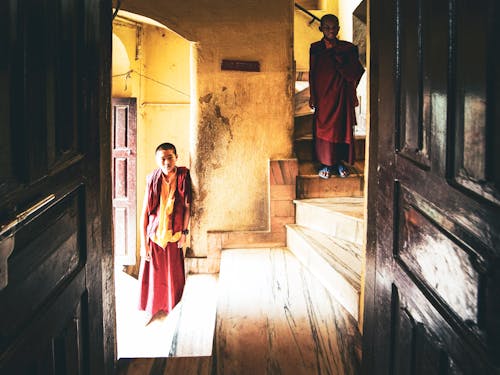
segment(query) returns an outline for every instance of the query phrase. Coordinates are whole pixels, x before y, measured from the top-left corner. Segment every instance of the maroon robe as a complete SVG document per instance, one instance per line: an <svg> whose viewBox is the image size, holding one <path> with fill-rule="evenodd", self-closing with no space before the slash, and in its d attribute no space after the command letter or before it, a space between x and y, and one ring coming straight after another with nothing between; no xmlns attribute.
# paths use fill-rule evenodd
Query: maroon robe
<svg viewBox="0 0 500 375"><path fill-rule="evenodd" d="M185 283L184 257L182 249L178 248L177 243L168 243L166 250L149 239L155 232L160 219L157 214L160 204L160 200L162 180L162 169L156 169L147 178L148 205L149 221L147 229L147 234L151 252L151 261L142 261L140 276L140 293L139 310L145 310L151 317L161 310L168 314L181 299ZM177 180L173 213L170 216L170 222L173 233L183 231L184 210L189 208L185 206L191 202L191 182L188 168L182 167L177 167Z"/></svg>
<svg viewBox="0 0 500 375"><path fill-rule="evenodd" d="M312 44L310 48L310 90L312 102L315 106L314 124L316 153L318 159L322 164L331 166L343 160L347 161L352 164L354 160L354 141L353 130L355 123L356 87L365 70L359 61L357 47L353 44L345 41L337 40L334 47L327 49L325 41L321 40ZM346 151L339 154L344 145Z"/></svg>

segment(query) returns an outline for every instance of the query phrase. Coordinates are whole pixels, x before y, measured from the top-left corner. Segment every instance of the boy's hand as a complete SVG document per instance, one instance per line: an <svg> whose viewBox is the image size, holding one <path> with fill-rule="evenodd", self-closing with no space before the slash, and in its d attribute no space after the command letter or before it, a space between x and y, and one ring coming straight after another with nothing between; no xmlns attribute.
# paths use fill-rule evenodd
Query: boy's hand
<svg viewBox="0 0 500 375"><path fill-rule="evenodd" d="M311 109L315 109L315 107L316 107L313 99L311 97L309 100L309 105Z"/></svg>
<svg viewBox="0 0 500 375"><path fill-rule="evenodd" d="M186 241L186 236L185 234L181 234L181 236L178 242L177 241L178 247L179 248L183 248Z"/></svg>
<svg viewBox="0 0 500 375"><path fill-rule="evenodd" d="M149 244L144 244L146 245L141 245L140 255L146 260L144 261L150 261L151 259L151 253Z"/></svg>

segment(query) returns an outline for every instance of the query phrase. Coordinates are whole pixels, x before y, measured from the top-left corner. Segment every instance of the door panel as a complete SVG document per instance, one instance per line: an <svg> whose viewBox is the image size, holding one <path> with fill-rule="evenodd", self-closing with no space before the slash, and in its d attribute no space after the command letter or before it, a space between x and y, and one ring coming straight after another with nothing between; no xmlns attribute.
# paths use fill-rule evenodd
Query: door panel
<svg viewBox="0 0 500 375"><path fill-rule="evenodd" d="M478 324L478 287L480 279L480 269L479 260L474 254L470 246L462 241L451 231L445 229L447 218L426 199L403 189L399 189L400 203L400 210L396 213L399 224L399 236L395 254L397 262L419 285L435 298L437 302L449 306L463 321Z"/></svg>
<svg viewBox="0 0 500 375"><path fill-rule="evenodd" d="M499 105L497 63L492 59L491 42L498 39L499 15L497 2L490 0L471 3L464 0L420 0L416 2L383 0L371 2L372 78L372 122L378 142L375 186L376 193L368 205L375 208L373 237L367 240L374 248L367 250L367 265L375 270L368 272L365 323L364 372L370 374L500 374L500 302L500 220L498 150L498 126L496 109Z"/></svg>
<svg viewBox="0 0 500 375"><path fill-rule="evenodd" d="M113 113L112 122L112 149L113 171L112 175L113 187L113 216L115 261L119 264L126 265L134 265L136 261L136 219L136 157L137 153L136 140L136 129L137 117L136 98L112 98Z"/></svg>
<svg viewBox="0 0 500 375"><path fill-rule="evenodd" d="M498 45L500 38L492 27L497 27L499 23L491 19L498 9L498 5L492 3L488 6L478 7L473 3L462 0L456 6L456 19L453 25L455 34L454 39L456 49L453 57L456 71L453 82L456 88L456 92L454 100L456 122L454 150L454 161L451 176L459 187L479 195L496 205L500 205L500 171L498 145L500 145L500 133L498 129L498 116L494 118L495 103L491 101L496 99L498 104L498 87L493 86L498 83L498 63L492 46ZM471 25L485 25L482 27L471 27ZM492 105L487 107L488 100Z"/></svg>
<svg viewBox="0 0 500 375"><path fill-rule="evenodd" d="M0 2L1 45L8 46L0 64L0 146L0 314L0 374L99 374L112 373L114 365L114 314L112 279L112 259L110 235L111 187L109 147L110 99L111 4L107 1L87 0L9 0Z"/></svg>

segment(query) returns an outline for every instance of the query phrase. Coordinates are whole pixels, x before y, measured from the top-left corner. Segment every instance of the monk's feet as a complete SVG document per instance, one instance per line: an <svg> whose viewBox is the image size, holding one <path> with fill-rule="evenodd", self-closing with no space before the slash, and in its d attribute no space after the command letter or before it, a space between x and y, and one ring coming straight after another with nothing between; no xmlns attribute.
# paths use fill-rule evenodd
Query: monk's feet
<svg viewBox="0 0 500 375"><path fill-rule="evenodd" d="M326 166L323 166L319 171L318 176L321 178L326 179L330 178L331 174L331 172L330 167Z"/></svg>
<svg viewBox="0 0 500 375"><path fill-rule="evenodd" d="M350 173L348 169L343 164L339 163L338 166L338 171L339 177L345 178L345 177L349 176Z"/></svg>
<svg viewBox="0 0 500 375"><path fill-rule="evenodd" d="M144 325L147 326L153 322L153 321L160 320L164 319L167 315L162 309L155 314L151 316L150 314L146 314L144 318Z"/></svg>

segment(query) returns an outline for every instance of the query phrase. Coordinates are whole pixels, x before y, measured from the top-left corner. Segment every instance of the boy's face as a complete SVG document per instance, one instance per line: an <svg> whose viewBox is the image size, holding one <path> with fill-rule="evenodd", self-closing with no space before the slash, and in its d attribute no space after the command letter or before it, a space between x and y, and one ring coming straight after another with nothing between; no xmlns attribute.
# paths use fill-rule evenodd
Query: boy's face
<svg viewBox="0 0 500 375"><path fill-rule="evenodd" d="M324 20L320 27L320 31L322 31L324 35L325 38L329 40L334 40L337 36L339 31L339 27L338 23L331 19L328 19Z"/></svg>
<svg viewBox="0 0 500 375"><path fill-rule="evenodd" d="M172 171L175 167L177 157L172 149L168 149L170 150L158 150L156 153L156 162L158 166L162 171L165 175Z"/></svg>

